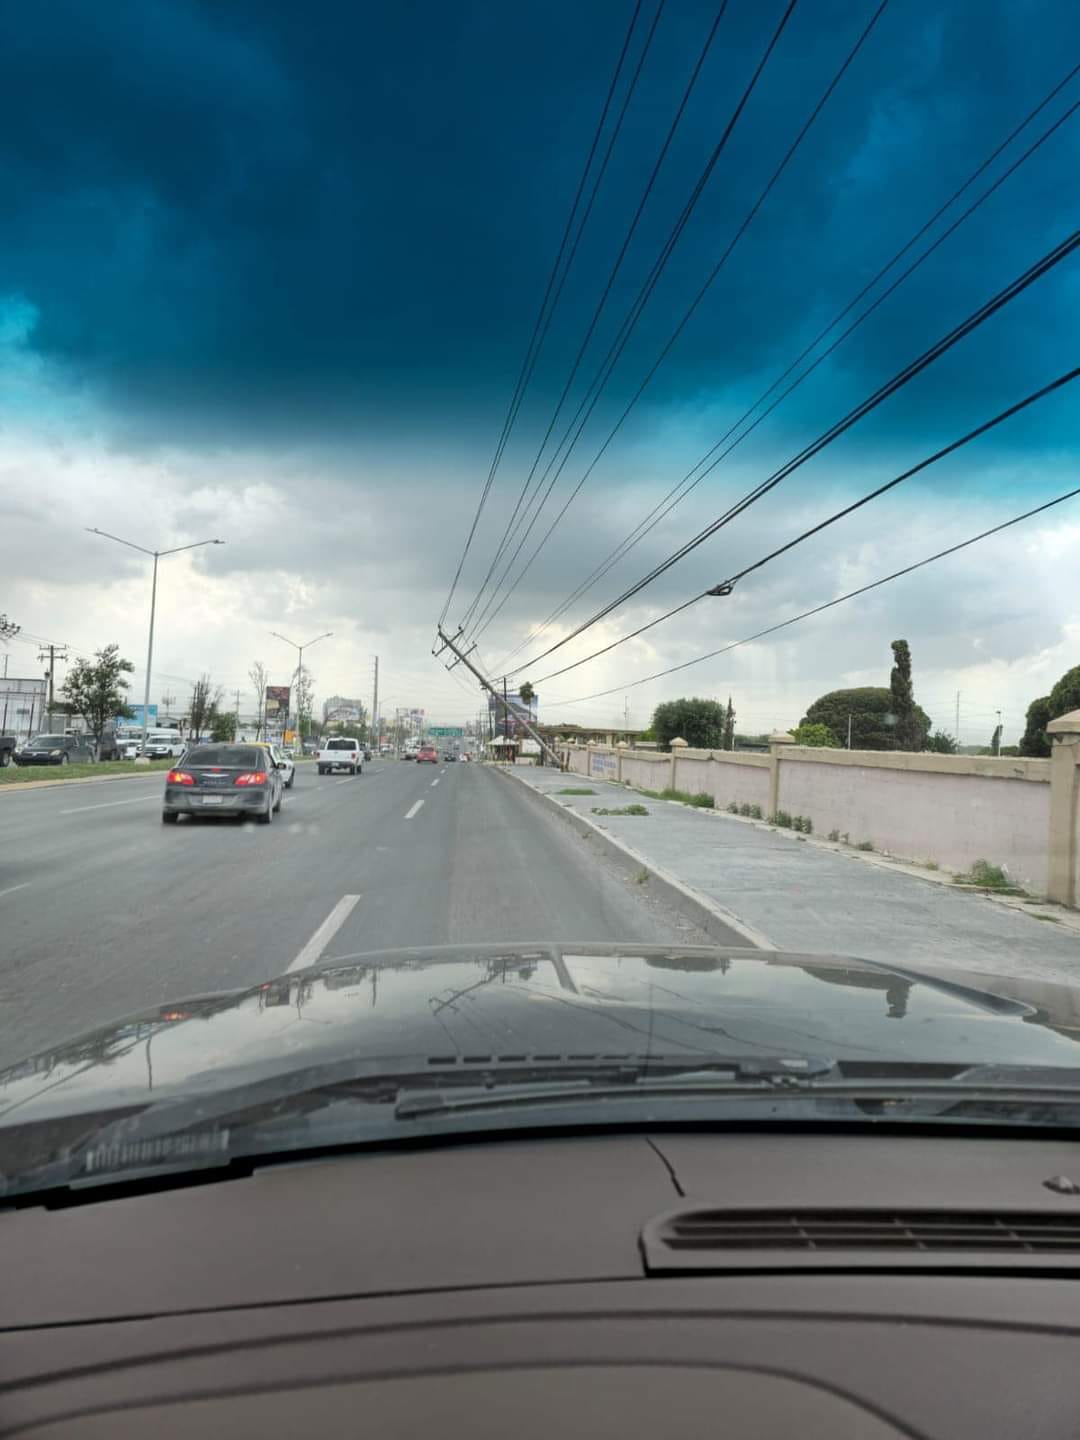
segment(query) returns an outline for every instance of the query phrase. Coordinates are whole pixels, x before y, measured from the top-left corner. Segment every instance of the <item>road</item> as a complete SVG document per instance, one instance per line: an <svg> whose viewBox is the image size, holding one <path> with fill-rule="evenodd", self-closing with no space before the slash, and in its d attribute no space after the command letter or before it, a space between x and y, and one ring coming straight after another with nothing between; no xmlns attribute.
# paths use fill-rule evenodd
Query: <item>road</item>
<svg viewBox="0 0 1080 1440"><path fill-rule="evenodd" d="M70 783L39 790L6 789L0 796L0 1064L6 1064L130 1013L195 994L254 984L314 961L388 948L478 941L601 940L709 943L707 937L592 854L560 820L545 814L512 780L478 764L423 765L375 760L358 777L317 775L312 765L298 765L295 784L271 827L201 818L166 827L160 823L161 774L108 783Z"/></svg>

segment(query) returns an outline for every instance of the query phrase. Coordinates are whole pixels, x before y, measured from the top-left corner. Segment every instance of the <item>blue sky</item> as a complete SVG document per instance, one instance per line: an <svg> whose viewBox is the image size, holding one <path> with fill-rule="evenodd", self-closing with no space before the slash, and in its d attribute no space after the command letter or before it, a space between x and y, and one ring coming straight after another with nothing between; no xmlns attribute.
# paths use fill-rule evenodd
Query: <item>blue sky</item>
<svg viewBox="0 0 1080 1440"><path fill-rule="evenodd" d="M237 685L279 624L336 631L318 677L320 690L357 688L374 651L396 667L408 699L471 712L473 703L425 659L431 633L474 509L632 7L630 3L292 4L142 0L98 6L54 1L20 9L0 60L0 378L4 383L1 476L18 498L0 553L9 585L2 605L30 630L90 648L114 638L139 653L143 575L120 551L104 555L79 527L95 523L163 545L228 530L229 547L191 561L164 636L164 665L183 677L210 665ZM558 531L488 632L482 649L492 664L565 596L1080 58L1080 22L1070 0L892 0L796 155ZM1033 538L1009 542L882 601L872 627L830 617L808 655L794 640L635 694L635 714L686 688L743 692L745 714L785 724L818 690L887 673L889 640L907 633L934 689L970 688L979 713L1018 711L1076 657L1080 617L1067 589L1078 521L1059 511ZM620 590L1080 224L1080 121L1074 116L588 599ZM722 616L698 614L560 682L567 699L676 662L888 570L1068 487L1080 432L1075 392L1065 392L761 576ZM1069 260L1045 279L594 636L600 644L945 442L1074 364L1080 262ZM877 5L800 0L544 513L556 513ZM484 574L718 5L667 0L479 530L462 589L466 604ZM778 0L730 0L582 367L564 424L638 289L785 8ZM1078 77L969 193L969 202L1080 96ZM43 485L67 496L47 543L32 496ZM658 0L644 0L629 54L635 64Z"/></svg>

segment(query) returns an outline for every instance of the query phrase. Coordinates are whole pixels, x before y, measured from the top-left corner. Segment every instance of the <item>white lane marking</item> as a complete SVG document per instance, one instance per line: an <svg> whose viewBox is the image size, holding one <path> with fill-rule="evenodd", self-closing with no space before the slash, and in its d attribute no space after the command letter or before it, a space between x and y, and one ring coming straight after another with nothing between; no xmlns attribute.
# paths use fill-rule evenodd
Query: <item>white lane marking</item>
<svg viewBox="0 0 1080 1440"><path fill-rule="evenodd" d="M7 888L7 889L0 891L0 899L5 897L22 889L29 887L30 882L23 882L21 883Z"/></svg>
<svg viewBox="0 0 1080 1440"><path fill-rule="evenodd" d="M425 801L421 799L416 802L404 816L406 820L412 819L424 805Z"/></svg>
<svg viewBox="0 0 1080 1440"><path fill-rule="evenodd" d="M431 783L431 788L433 788L439 784L439 778L435 778Z"/></svg>
<svg viewBox="0 0 1080 1440"><path fill-rule="evenodd" d="M58 814L62 816L72 815L105 808L114 808L118 806L129 805L135 803L143 803L158 797L151 795L149 796L141 796L126 800L107 802L61 810Z"/></svg>
<svg viewBox="0 0 1080 1440"><path fill-rule="evenodd" d="M305 968L315 963L351 913L360 899L360 895L344 895L337 903L327 917L317 929L290 965L286 973Z"/></svg>
<svg viewBox="0 0 1080 1440"><path fill-rule="evenodd" d="M357 777L351 776L347 776L334 782L335 785L340 785L353 782Z"/></svg>

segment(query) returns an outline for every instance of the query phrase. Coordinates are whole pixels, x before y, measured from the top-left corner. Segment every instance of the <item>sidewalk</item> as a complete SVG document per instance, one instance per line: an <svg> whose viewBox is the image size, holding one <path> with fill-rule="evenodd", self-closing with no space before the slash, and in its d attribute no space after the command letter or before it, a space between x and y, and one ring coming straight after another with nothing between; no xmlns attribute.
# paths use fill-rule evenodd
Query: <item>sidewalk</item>
<svg viewBox="0 0 1080 1440"><path fill-rule="evenodd" d="M838 953L895 963L950 964L977 971L1052 979L1080 980L1080 915L1045 903L1006 901L959 889L946 880L847 849L727 815L645 797L624 786L545 769L515 767L507 777L547 796L550 804L564 806L634 852L646 867L654 866L746 925L761 944L777 949ZM645 805L648 816L600 816L592 808L621 807L634 803ZM566 787L593 789L593 796L558 795Z"/></svg>

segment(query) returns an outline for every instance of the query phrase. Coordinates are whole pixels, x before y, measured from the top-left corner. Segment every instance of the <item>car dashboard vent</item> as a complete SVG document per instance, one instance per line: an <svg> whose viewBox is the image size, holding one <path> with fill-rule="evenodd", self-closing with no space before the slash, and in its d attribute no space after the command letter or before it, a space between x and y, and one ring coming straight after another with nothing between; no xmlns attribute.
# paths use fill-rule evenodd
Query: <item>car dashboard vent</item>
<svg viewBox="0 0 1080 1440"><path fill-rule="evenodd" d="M642 1231L642 1249L649 1274L683 1274L741 1270L947 1268L1080 1269L1080 1213L856 1209L751 1210L697 1209L668 1213L649 1222Z"/></svg>

